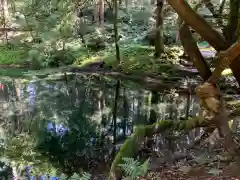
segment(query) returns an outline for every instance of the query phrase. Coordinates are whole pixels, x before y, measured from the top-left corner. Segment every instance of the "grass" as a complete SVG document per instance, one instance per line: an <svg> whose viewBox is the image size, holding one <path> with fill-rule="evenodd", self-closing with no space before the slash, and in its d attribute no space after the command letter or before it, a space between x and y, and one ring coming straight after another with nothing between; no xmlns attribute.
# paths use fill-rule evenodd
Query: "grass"
<svg viewBox="0 0 240 180"><path fill-rule="evenodd" d="M28 69L18 68L1 68L0 71L0 76L4 76L15 77L22 77L26 76L27 72L28 74Z"/></svg>
<svg viewBox="0 0 240 180"><path fill-rule="evenodd" d="M26 60L24 60L26 56L26 53L23 48L22 48L18 46L11 48L9 48L3 45L0 45L0 65L8 65L17 64L21 64Z"/></svg>

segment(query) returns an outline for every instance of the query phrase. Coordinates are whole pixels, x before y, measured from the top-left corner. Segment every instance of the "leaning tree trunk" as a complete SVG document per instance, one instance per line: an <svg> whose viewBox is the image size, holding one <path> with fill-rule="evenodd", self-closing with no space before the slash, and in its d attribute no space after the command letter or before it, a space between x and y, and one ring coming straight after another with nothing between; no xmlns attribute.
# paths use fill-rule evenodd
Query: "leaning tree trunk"
<svg viewBox="0 0 240 180"><path fill-rule="evenodd" d="M203 37L211 45L218 51L223 51L228 49L230 45L224 38L220 33L215 30L202 18L183 0L167 0L168 2L174 9L183 20L184 21ZM239 63L240 57L236 57L238 58L234 59L230 66L231 69L239 85L240 83L240 67Z"/></svg>
<svg viewBox="0 0 240 180"><path fill-rule="evenodd" d="M165 52L164 51L163 33L163 10L164 0L157 0L157 9L156 11L157 15L156 26L157 31L156 29L155 47L155 55L156 57L160 57L161 53Z"/></svg>
<svg viewBox="0 0 240 180"><path fill-rule="evenodd" d="M181 42L184 48L184 51L188 54L189 58L197 69L199 71L200 75L203 79L203 80L207 80L211 75L211 71L208 65L202 55L197 45L192 36L192 34L187 24L185 22L180 28L179 33Z"/></svg>

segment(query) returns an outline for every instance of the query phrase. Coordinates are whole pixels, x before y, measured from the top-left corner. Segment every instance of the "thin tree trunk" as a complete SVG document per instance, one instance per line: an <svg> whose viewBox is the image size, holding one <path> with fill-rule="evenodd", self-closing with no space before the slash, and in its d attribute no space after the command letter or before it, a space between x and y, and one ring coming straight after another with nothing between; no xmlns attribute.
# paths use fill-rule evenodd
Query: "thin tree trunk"
<svg viewBox="0 0 240 180"><path fill-rule="evenodd" d="M161 53L165 52L164 51L163 33L163 10L164 0L157 0L157 11L156 9L157 14L156 27L157 31L156 29L155 47L155 55L157 58L160 57Z"/></svg>
<svg viewBox="0 0 240 180"><path fill-rule="evenodd" d="M115 44L116 54L116 58L119 64L121 61L120 54L120 50L118 42L119 42L118 28L117 24L118 26L118 1L116 0L114 0L114 36Z"/></svg>
<svg viewBox="0 0 240 180"><path fill-rule="evenodd" d="M127 96L125 88L124 87L123 98L123 112L124 110L123 115L123 124L122 126L123 130L123 134L125 140L127 127L127 122L129 115L129 107L128 103Z"/></svg>
<svg viewBox="0 0 240 180"><path fill-rule="evenodd" d="M114 104L113 109L113 113L112 117L113 121L113 146L114 144L113 151L113 157L114 157L116 152L116 148L117 132L117 111L118 107L117 106L119 97L120 85L120 81L118 80L116 85L115 94Z"/></svg>
<svg viewBox="0 0 240 180"><path fill-rule="evenodd" d="M1 0L2 17L3 19L2 18L3 22L3 27L4 29L7 28L7 21L9 16L8 9L8 5L7 0ZM8 42L8 31L4 31L5 35L5 40L7 44Z"/></svg>
<svg viewBox="0 0 240 180"><path fill-rule="evenodd" d="M156 107L159 101L159 96L158 92L154 91L152 91L151 94L151 100L150 109L151 107L150 112L150 114L148 122L149 125L155 124L153 123L157 122L157 120ZM154 143L153 136L150 136L147 144L148 149L152 149Z"/></svg>
<svg viewBox="0 0 240 180"><path fill-rule="evenodd" d="M99 22L101 27L105 26L104 25L104 0L99 0Z"/></svg>
<svg viewBox="0 0 240 180"><path fill-rule="evenodd" d="M99 0L95 0L95 4L94 13L93 11L94 18L93 19L95 23L98 23L99 21Z"/></svg>

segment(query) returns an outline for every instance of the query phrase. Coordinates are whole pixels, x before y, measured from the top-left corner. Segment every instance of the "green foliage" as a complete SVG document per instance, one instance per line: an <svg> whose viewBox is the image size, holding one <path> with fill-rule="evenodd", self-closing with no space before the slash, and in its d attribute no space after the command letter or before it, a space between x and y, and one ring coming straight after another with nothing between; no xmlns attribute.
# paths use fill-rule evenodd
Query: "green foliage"
<svg viewBox="0 0 240 180"><path fill-rule="evenodd" d="M28 69L20 68L0 68L0 76L4 76L17 77L21 77L26 76L24 75L28 73Z"/></svg>
<svg viewBox="0 0 240 180"><path fill-rule="evenodd" d="M23 48L19 47L19 46L8 48L7 46L1 45L0 46L0 64L3 65L16 64L23 63L23 59L25 58L26 54Z"/></svg>
<svg viewBox="0 0 240 180"><path fill-rule="evenodd" d="M132 180L134 180L141 176L143 176L147 173L149 161L149 159L148 159L142 164L141 165L139 161L132 159L134 158L123 158L121 159L125 162L122 164L117 165L122 168L123 172L126 174L127 178L127 179Z"/></svg>
<svg viewBox="0 0 240 180"><path fill-rule="evenodd" d="M19 172L23 171L26 165L33 166L31 170L31 174L34 175L38 175L43 173L46 174L55 176L56 174L56 169L52 166L49 163L47 158L37 151L36 150L35 146L36 144L34 139L28 135L26 134L21 134L14 137L9 137L7 141L6 140L5 148L3 152L3 157L7 158L7 162L8 161L14 164L17 168Z"/></svg>
<svg viewBox="0 0 240 180"><path fill-rule="evenodd" d="M179 48L175 47L170 48L166 48L166 53L162 55L161 59L159 60L154 58L154 49L153 47L145 46L137 44L130 44L126 45L122 45L121 50L121 57L123 60L121 64L120 64L116 61L115 52L114 48L98 52L99 53L94 53L89 57L80 55L76 60L74 64L82 66L87 65L85 64L95 62L101 60L102 60L108 65L112 66L115 70L119 70L120 69L125 72L127 73L134 72L138 73L145 72L150 72L159 74L163 72L165 73L169 73L170 75L174 75L173 73L172 64L175 63L178 55L181 54L181 50Z"/></svg>

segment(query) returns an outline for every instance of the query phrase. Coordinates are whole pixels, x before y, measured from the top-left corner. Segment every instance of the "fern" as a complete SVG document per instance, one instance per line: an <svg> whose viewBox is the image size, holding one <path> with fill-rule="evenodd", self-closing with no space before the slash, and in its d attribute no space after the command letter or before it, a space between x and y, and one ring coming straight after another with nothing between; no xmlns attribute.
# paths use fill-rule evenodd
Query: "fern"
<svg viewBox="0 0 240 180"><path fill-rule="evenodd" d="M84 172L80 177L80 178L77 179L79 180L91 180L91 174L87 173Z"/></svg>
<svg viewBox="0 0 240 180"><path fill-rule="evenodd" d="M118 165L123 171L127 177L127 179L131 180L135 180L136 179L140 176L142 176L146 174L148 169L149 159L148 159L142 164L140 164L140 162L131 158L130 158L125 157L121 159L124 161L124 164L120 164Z"/></svg>
<svg viewBox="0 0 240 180"><path fill-rule="evenodd" d="M62 175L60 178L60 180L91 180L91 174L85 172L83 173L80 175L79 175L75 173L70 177L65 176L67 175Z"/></svg>

